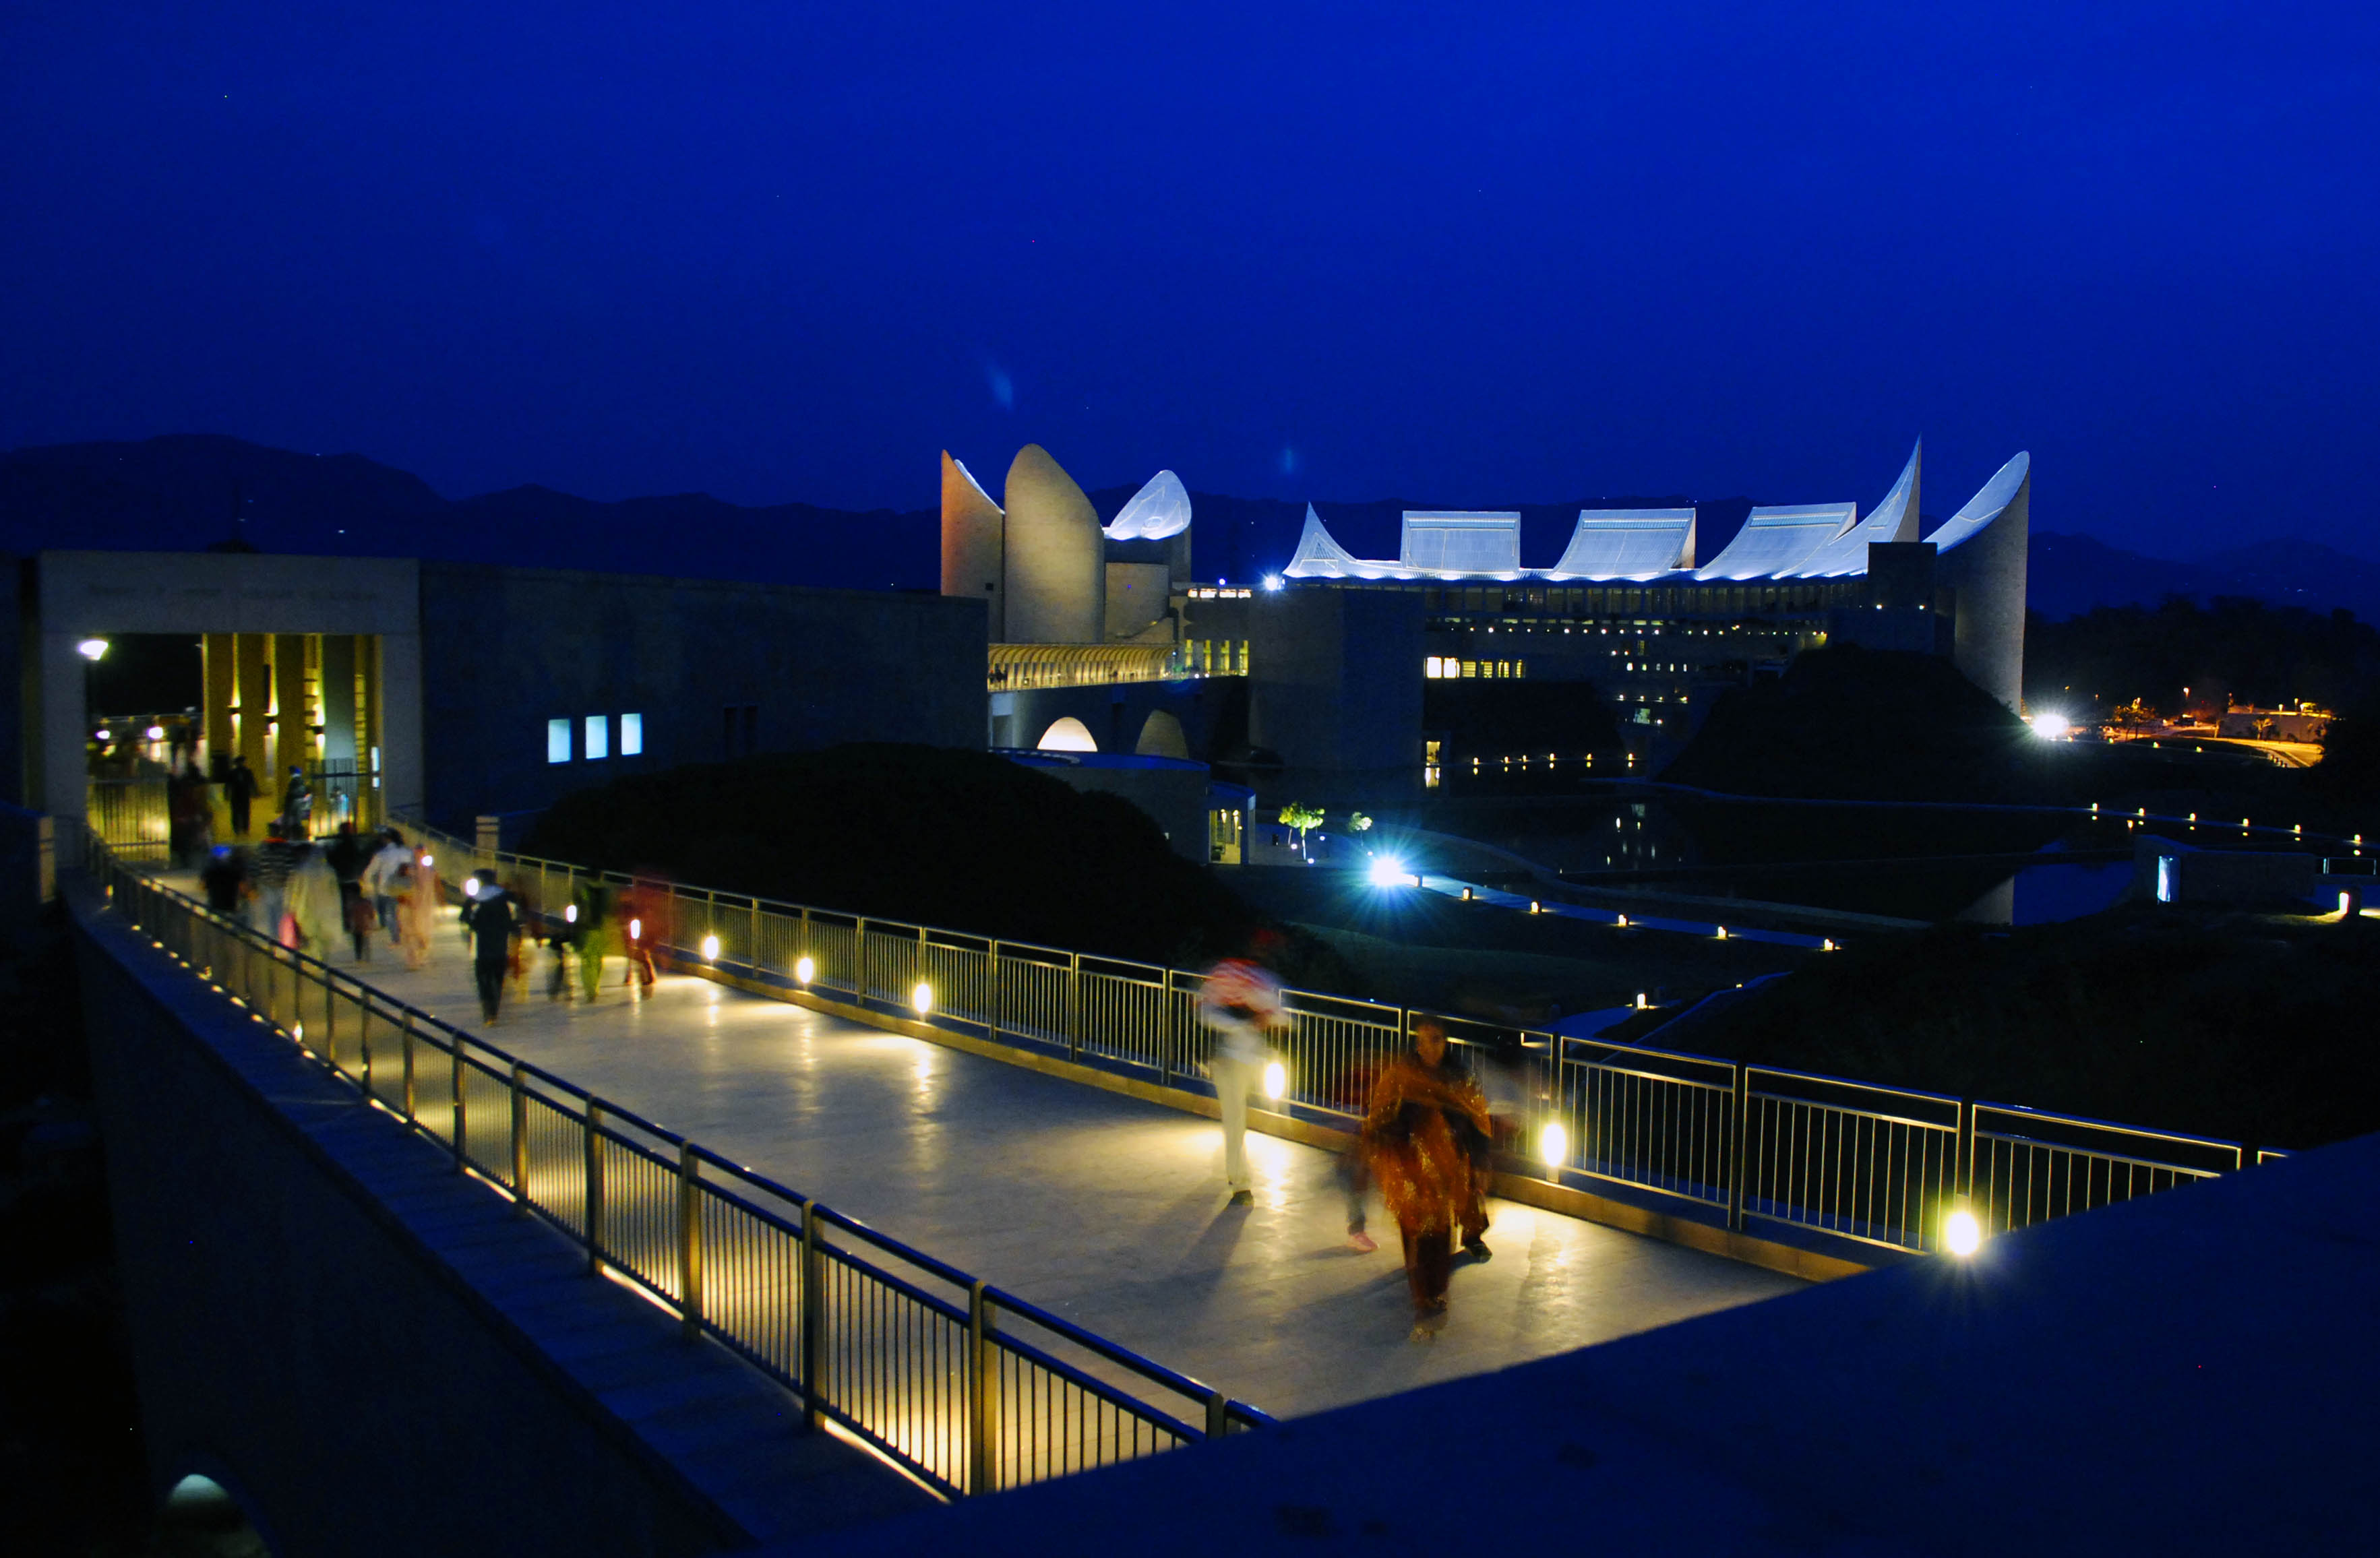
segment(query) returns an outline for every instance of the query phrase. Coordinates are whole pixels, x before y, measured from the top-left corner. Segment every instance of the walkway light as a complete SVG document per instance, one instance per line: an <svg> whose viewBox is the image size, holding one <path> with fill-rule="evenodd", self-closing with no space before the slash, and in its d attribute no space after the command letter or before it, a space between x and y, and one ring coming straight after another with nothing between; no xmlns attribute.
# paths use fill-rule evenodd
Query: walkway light
<svg viewBox="0 0 2380 1558"><path fill-rule="evenodd" d="M1403 885L1403 879L1409 873L1402 861L1391 855L1374 855L1367 869L1369 884L1376 888L1396 888Z"/></svg>
<svg viewBox="0 0 2380 1558"><path fill-rule="evenodd" d="M147 728L145 734L147 740L151 742L157 742L164 739L165 731L162 726L152 724Z"/></svg>
<svg viewBox="0 0 2380 1558"><path fill-rule="evenodd" d="M815 977L816 966L813 958L806 954L797 959L794 967L795 975L798 984L806 987L811 984Z"/></svg>
<svg viewBox="0 0 2380 1558"><path fill-rule="evenodd" d="M1284 1095L1286 1089L1286 1076L1284 1065L1277 1059L1266 1065L1263 1074L1263 1090L1268 1100L1278 1101Z"/></svg>
<svg viewBox="0 0 2380 1558"><path fill-rule="evenodd" d="M701 953L706 961L717 961L722 946L716 934L710 934L703 937L700 947Z"/></svg>
<svg viewBox="0 0 2380 1558"><path fill-rule="evenodd" d="M481 885L476 877L467 878L463 884L463 892L467 898L477 898Z"/></svg>
<svg viewBox="0 0 2380 1558"><path fill-rule="evenodd" d="M1724 940L1728 938L1727 927L1722 924L1716 927L1716 939Z"/></svg>
<svg viewBox="0 0 2380 1558"><path fill-rule="evenodd" d="M1545 1126L1540 1134L1539 1153L1542 1162L1550 1169L1559 1169L1566 1163L1569 1146L1566 1129L1558 1121L1549 1121Z"/></svg>
<svg viewBox="0 0 2380 1558"><path fill-rule="evenodd" d="M564 914L565 924L576 924L578 913L577 904L573 903L565 907Z"/></svg>
<svg viewBox="0 0 2380 1558"><path fill-rule="evenodd" d="M917 1015L922 1018L928 1015L933 1008L934 993L930 984L919 981L911 993L911 1003Z"/></svg>
<svg viewBox="0 0 2380 1558"><path fill-rule="evenodd" d="M1966 1197L1958 1198L1945 1221L1943 1231L1944 1248L1952 1255L1963 1259L1974 1255L1983 1241L1983 1231L1979 1222L1967 1203Z"/></svg>
<svg viewBox="0 0 2380 1558"><path fill-rule="evenodd" d="M86 658L95 662L103 658L110 648L110 641L104 638L92 637L79 641L77 646L79 652Z"/></svg>
<svg viewBox="0 0 2380 1558"><path fill-rule="evenodd" d="M434 856L426 852L421 858L421 864L424 869L430 869L434 867Z"/></svg>
<svg viewBox="0 0 2380 1558"><path fill-rule="evenodd" d="M640 941L642 929L640 918L632 918L629 924L629 938L632 943Z"/></svg>

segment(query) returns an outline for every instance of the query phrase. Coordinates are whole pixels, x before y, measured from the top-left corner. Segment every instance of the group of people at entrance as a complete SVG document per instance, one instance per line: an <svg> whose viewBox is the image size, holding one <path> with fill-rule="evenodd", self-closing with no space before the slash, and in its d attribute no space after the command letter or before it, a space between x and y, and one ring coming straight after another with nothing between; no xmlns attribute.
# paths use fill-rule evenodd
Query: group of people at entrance
<svg viewBox="0 0 2380 1558"><path fill-rule="evenodd" d="M649 993L658 977L651 948L664 938L658 900L634 887L616 890L601 883L580 883L559 914L541 913L516 890L501 885L494 872L482 869L465 887L466 900L458 917L473 950L475 981L485 1021L498 1023L505 984L526 988L529 946L541 940L552 957L546 993L550 1000L576 999L592 1003L598 996L607 957L623 957L628 965L622 984Z"/></svg>
<svg viewBox="0 0 2380 1558"><path fill-rule="evenodd" d="M267 823L265 839L252 849L214 846L199 876L210 906L221 914L245 918L257 931L279 942L324 960L340 941L350 943L357 961L368 960L374 939L384 938L412 969L425 966L442 890L431 854L408 845L393 830L375 836L363 835L346 823L329 841L310 840L280 817Z"/></svg>
<svg viewBox="0 0 2380 1558"><path fill-rule="evenodd" d="M1450 1054L1445 1029L1432 1018L1415 1022L1409 1049L1387 1061L1373 1081L1357 1138L1340 1165L1350 1247L1366 1254L1378 1247L1366 1231L1366 1195L1374 1185L1399 1229L1414 1315L1413 1339L1428 1341L1446 1322L1456 1240L1475 1263L1488 1261L1486 1192L1491 1180L1493 1128L1487 1095L1466 1069ZM1289 1021L1281 984L1257 958L1228 960L1208 972L1197 1009L1216 1038L1209 1064L1224 1129L1225 1175L1232 1204L1252 1204L1253 1190L1245 1140L1250 1098L1263 1081L1271 1035ZM1256 950L1260 957L1269 947L1260 934Z"/></svg>

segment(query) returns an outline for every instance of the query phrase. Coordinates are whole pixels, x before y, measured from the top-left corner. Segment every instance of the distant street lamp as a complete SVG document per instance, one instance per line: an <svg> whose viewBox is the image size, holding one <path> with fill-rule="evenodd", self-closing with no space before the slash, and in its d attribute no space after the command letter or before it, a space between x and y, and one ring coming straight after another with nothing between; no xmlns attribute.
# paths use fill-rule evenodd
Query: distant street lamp
<svg viewBox="0 0 2380 1558"><path fill-rule="evenodd" d="M77 646L78 650L86 659L95 662L103 658L110 648L110 641L104 638L91 637L80 641Z"/></svg>

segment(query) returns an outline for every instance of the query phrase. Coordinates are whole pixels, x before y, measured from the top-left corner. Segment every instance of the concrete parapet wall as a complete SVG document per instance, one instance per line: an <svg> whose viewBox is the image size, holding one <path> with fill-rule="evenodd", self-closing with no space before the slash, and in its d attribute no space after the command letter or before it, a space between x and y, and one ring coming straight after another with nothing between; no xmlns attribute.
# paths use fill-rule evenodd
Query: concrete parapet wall
<svg viewBox="0 0 2380 1558"><path fill-rule="evenodd" d="M584 1257L540 1222L516 1217L500 1191L453 1171L444 1153L346 1088L106 913L84 888L77 904L79 963L128 1315L155 1492L196 1472L225 1486L278 1553L698 1553L916 1506L927 1496L842 1442L801 1431L798 1408L714 1345L679 1341L674 1320L615 1284L584 1277ZM709 1454L671 1451L673 1436Z"/></svg>

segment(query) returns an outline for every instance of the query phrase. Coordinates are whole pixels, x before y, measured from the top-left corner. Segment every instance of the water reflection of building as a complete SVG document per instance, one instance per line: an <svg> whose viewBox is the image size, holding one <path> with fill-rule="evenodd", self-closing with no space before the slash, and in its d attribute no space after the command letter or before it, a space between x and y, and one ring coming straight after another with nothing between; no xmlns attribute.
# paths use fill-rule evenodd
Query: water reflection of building
<svg viewBox="0 0 2380 1558"><path fill-rule="evenodd" d="M991 738L995 746L1033 747L1063 719L1091 732L1100 750L1139 751L1163 715L1196 759L1272 754L1292 769L1432 774L1450 766L1585 762L1585 735L1616 716L1628 751L1605 753L1607 767L1688 734L1717 691L1780 670L1803 649L1832 642L1941 655L2012 709L2022 683L2030 457L2013 457L1953 516L1921 537L1919 451L1865 518L1852 502L1757 507L1726 547L1702 559L1694 508L1583 511L1552 567L1524 568L1518 512L1406 512L1397 560L1359 559L1340 545L1310 506L1294 556L1277 577L1206 585L1192 577L1190 499L1171 472L1161 473L1102 531L1081 491L1043 451L1029 445L1010 467L1003 507L945 453L942 472L943 592L992 602ZM1231 678L1171 708L1149 683Z"/></svg>

